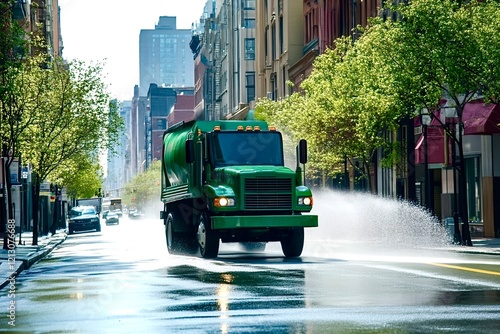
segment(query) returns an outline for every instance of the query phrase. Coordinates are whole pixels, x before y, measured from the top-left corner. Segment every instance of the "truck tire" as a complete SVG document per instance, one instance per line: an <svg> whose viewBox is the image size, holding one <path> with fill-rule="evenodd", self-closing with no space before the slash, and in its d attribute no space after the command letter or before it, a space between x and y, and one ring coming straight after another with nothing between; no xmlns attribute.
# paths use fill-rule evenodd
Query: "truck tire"
<svg viewBox="0 0 500 334"><path fill-rule="evenodd" d="M198 220L197 237L201 257L206 258L213 258L217 257L219 248L219 238L216 232L211 229L210 223L208 218L206 214L201 214Z"/></svg>
<svg viewBox="0 0 500 334"><path fill-rule="evenodd" d="M167 247L169 254L175 255L176 254L181 254L182 252L182 246L181 239L178 233L174 231L174 218L173 216L170 212L165 223L165 231Z"/></svg>
<svg viewBox="0 0 500 334"><path fill-rule="evenodd" d="M297 257L301 255L303 249L304 241L304 230L303 226L298 228L293 228L282 238L281 242L282 250L286 258L287 257Z"/></svg>

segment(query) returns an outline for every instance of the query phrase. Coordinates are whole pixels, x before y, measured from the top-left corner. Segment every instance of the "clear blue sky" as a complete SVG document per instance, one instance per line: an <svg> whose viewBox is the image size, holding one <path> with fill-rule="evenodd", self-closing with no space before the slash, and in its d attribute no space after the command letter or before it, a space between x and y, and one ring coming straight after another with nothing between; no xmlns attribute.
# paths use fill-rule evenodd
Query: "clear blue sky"
<svg viewBox="0 0 500 334"><path fill-rule="evenodd" d="M177 29L190 29L192 23L198 21L203 11L206 0L63 0L59 0L59 5L61 9L61 31L64 45L63 56L67 59L79 59L88 63L92 61L104 61L106 65L105 70L106 75L105 82L109 84L109 90L113 98L121 100L128 100L132 98L134 85L139 83L139 35L141 29L153 29L160 16L177 16Z"/></svg>

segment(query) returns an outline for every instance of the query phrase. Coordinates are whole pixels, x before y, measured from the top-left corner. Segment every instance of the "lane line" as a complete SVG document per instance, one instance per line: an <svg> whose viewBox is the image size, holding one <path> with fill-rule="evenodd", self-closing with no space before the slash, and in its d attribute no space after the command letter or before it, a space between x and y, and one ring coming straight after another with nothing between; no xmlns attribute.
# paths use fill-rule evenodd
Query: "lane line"
<svg viewBox="0 0 500 334"><path fill-rule="evenodd" d="M440 263L429 263L429 264L440 267L444 267L447 268L460 270L473 272L478 273L500 276L500 272L498 272L486 270L472 268L459 266L453 265L444 264Z"/></svg>

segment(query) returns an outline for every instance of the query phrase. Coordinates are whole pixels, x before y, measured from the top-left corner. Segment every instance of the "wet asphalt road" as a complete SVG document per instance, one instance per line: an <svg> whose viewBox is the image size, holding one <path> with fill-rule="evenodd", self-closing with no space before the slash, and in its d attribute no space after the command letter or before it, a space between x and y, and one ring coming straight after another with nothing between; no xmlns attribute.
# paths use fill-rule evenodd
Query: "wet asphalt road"
<svg viewBox="0 0 500 334"><path fill-rule="evenodd" d="M270 243L265 252L249 253L234 245L222 244L219 258L213 260L169 255L166 250L163 226L160 220L130 220L123 218L119 226L103 226L102 232L73 234L47 258L21 274L16 281L15 328L7 324L8 319L0 323L0 330L21 333L372 333L491 333L500 331L500 258L492 256L456 253L453 248L396 248L356 241L337 241L320 233L306 233L306 244L302 258L284 259L279 244Z"/></svg>

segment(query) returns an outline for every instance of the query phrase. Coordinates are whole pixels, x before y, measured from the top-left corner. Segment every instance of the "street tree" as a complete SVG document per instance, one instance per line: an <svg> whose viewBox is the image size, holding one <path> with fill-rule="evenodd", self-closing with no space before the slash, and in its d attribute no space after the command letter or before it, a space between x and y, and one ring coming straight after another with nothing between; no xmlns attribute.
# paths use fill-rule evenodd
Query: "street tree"
<svg viewBox="0 0 500 334"><path fill-rule="evenodd" d="M49 181L62 185L66 188L66 193L69 198L77 199L78 198L89 198L95 196L99 193L99 189L102 189L102 183L104 176L102 168L97 157L86 155L76 155L73 158L65 162L54 172Z"/></svg>
<svg viewBox="0 0 500 334"><path fill-rule="evenodd" d="M461 217L463 225L462 244L471 245L468 221L468 207L467 202L465 164L462 136L463 132L463 113L465 105L472 100L483 96L486 102L497 103L500 95L500 4L496 1L469 1L465 2L448 0L441 1L423 0L413 0L407 4L401 3L391 9L400 13L402 19L392 24L391 39L386 48L387 59L393 67L394 79L401 92L411 99L411 104L418 110L435 111L441 96L448 100L448 106L454 107L458 124L457 130L450 129L436 113L430 112L429 116L438 121L459 150L458 169Z"/></svg>
<svg viewBox="0 0 500 334"><path fill-rule="evenodd" d="M12 220L14 215L12 203L11 190L10 167L14 160L19 157L18 152L18 138L26 123L18 122L23 113L23 106L18 99L19 95L15 84L21 72L21 69L28 53L28 42L27 35L24 29L23 22L13 19L13 7L17 1L10 0L0 2L0 114L1 112L0 122L1 155L0 174L5 178L0 181L2 185L2 194L7 200L0 203L0 233L4 239L4 248L8 248L8 242L15 243L12 238L8 239L6 231L7 219Z"/></svg>
<svg viewBox="0 0 500 334"><path fill-rule="evenodd" d="M311 143L331 152L337 160L343 155L357 158L368 164L375 150L379 148L391 149L383 137L384 133L396 128L400 121L407 116L414 117L422 110L434 110L438 108L440 99L444 96L456 110L459 128L454 132L443 126L458 147L459 155L460 205L465 234L462 239L464 244L471 244L468 226L467 199L465 189L465 169L462 140L463 126L462 117L465 104L481 96L488 102L498 103L500 80L500 5L495 1L451 1L413 0L388 6L385 10L396 13L399 19L395 21L373 18L367 28L361 28L361 37L352 44L347 37L336 40L334 50L328 50L316 59L312 74L302 83L306 103L301 102L283 112L282 119L296 122L295 131L310 131ZM314 107L311 109L301 109L304 105Z"/></svg>
<svg viewBox="0 0 500 334"><path fill-rule="evenodd" d="M331 143L324 140L325 132L329 127L325 126L329 120L321 119L316 115L317 107L311 105L314 101L299 93L295 93L286 98L276 101L265 98L259 100L256 106L255 115L257 119L265 120L271 124L278 126L284 137L285 143L296 143L301 139L306 139L308 142L308 163L306 173L308 179L315 178L324 173L331 176L341 171L343 160L330 149ZM295 149L295 145L284 145L285 152L285 156L295 157L296 153ZM292 167L295 160L287 163Z"/></svg>
<svg viewBox="0 0 500 334"><path fill-rule="evenodd" d="M385 48L381 39L368 38L364 33L354 44L349 36L336 39L334 47L316 58L313 72L301 85L303 92L293 94L283 101L273 102L279 106L274 108L265 100L259 101L258 109L274 111L268 116L282 124L296 135L307 139L314 154L311 155L311 164L318 169L338 173L347 161L358 172L368 185L368 189L374 190L370 175L376 150L382 147L390 148L383 135L383 131L389 131L395 128L397 124L396 120L401 113L400 100L394 97L392 91L393 81L388 71L390 67L386 63L379 50ZM383 29L377 29L372 34L383 35Z"/></svg>
<svg viewBox="0 0 500 334"><path fill-rule="evenodd" d="M122 196L123 202L127 204L128 207L134 207L140 210L143 210L150 206L154 206L154 203L159 203L160 196L161 160L154 160L145 172L137 174L130 182L125 185L125 190Z"/></svg>
<svg viewBox="0 0 500 334"><path fill-rule="evenodd" d="M36 56L31 59L27 74L31 80L22 86L23 92L32 102L24 117L32 117L35 121L30 124L22 134L20 147L24 161L32 165L32 178L34 186L33 207L33 244L37 245L39 224L38 217L40 186L41 182L48 179L69 161L80 156L95 156L101 151L112 147L117 144L119 132L124 125L115 108L110 108L107 88L102 79L102 64L87 64L76 60L68 64L58 57L50 60L42 56Z"/></svg>
<svg viewBox="0 0 500 334"><path fill-rule="evenodd" d="M86 155L76 154L75 156L62 163L50 176L49 182L53 185L53 189L55 192L55 196L52 225L49 230L54 235L61 219L65 218L60 216L62 212L61 199L63 184L66 191L66 197L70 199L83 198L89 198L98 195L102 186L103 173L97 157Z"/></svg>

